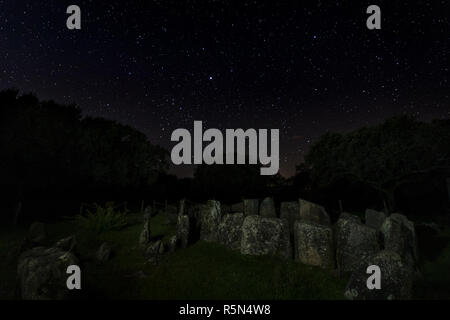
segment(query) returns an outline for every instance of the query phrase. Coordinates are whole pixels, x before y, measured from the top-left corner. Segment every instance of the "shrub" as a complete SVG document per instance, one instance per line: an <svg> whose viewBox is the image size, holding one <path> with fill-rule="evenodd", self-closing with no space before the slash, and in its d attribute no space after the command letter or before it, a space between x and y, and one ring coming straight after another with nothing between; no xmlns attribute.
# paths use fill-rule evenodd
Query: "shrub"
<svg viewBox="0 0 450 320"><path fill-rule="evenodd" d="M76 215L73 219L78 226L86 231L92 232L98 234L107 231L121 229L127 225L127 210L121 211L115 209L113 203L108 203L103 207L95 203L93 210L87 210L87 214L82 214Z"/></svg>

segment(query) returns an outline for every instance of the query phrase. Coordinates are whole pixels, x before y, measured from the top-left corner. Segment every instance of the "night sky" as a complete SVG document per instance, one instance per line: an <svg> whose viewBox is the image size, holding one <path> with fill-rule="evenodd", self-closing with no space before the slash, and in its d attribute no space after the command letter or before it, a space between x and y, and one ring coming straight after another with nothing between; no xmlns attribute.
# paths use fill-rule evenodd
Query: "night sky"
<svg viewBox="0 0 450 320"><path fill-rule="evenodd" d="M449 53L450 49L450 5L448 1L315 1L311 2L221 1L88 1L74 0L42 1L0 0L0 90L13 87L25 93L32 92L41 98L79 105L85 115L100 116L130 125L145 133L151 142L171 149L170 135L175 128L193 129L193 120L202 120L205 128L280 128L280 172L286 176L292 175L312 141L328 130L343 132L379 122L395 114L412 114L423 120L450 117ZM82 30L67 30L66 25L66 8L73 3L80 6L82 14ZM368 30L366 26L366 10L369 4L380 5L382 14L382 30ZM172 169L180 176L192 173L192 166Z"/></svg>

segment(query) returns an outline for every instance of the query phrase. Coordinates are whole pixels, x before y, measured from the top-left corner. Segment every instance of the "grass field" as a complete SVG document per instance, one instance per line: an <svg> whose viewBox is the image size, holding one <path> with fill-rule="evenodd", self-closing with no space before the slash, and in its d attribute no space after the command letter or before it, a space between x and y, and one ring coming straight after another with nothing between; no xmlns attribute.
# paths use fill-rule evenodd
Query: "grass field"
<svg viewBox="0 0 450 320"><path fill-rule="evenodd" d="M48 244L74 233L78 240L77 255L81 258L83 297L94 299L343 299L346 278L338 278L332 272L275 257L259 256L245 256L217 244L199 242L187 248L166 254L158 265L152 265L146 261L138 244L139 234L142 227L140 215L129 215L129 225L119 231L110 231L95 235L84 232L68 221L48 225ZM416 287L416 297L422 299L449 298L450 284L450 246L446 246L433 261L425 260L421 267L423 276ZM17 251L26 232L22 227L10 232L0 232L0 299L13 299L14 295ZM152 237L156 239L166 239L175 232L174 226L170 225L163 215L157 215L151 220ZM104 264L97 263L94 258L96 250L104 240L113 246L113 257Z"/></svg>

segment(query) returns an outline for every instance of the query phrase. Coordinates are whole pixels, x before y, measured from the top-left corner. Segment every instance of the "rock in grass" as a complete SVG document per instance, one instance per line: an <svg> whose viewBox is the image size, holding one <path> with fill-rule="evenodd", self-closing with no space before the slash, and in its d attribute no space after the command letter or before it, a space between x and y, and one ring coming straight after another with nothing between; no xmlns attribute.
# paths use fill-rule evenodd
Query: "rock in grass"
<svg viewBox="0 0 450 320"><path fill-rule="evenodd" d="M220 202L213 200L208 200L207 203L202 206L201 211L200 237L201 240L208 241L217 241L217 229L220 222L221 215Z"/></svg>
<svg viewBox="0 0 450 320"><path fill-rule="evenodd" d="M306 222L307 222L329 226L331 223L329 216L323 207L314 203L301 199L299 199L300 220Z"/></svg>
<svg viewBox="0 0 450 320"><path fill-rule="evenodd" d="M243 213L236 213L232 214L228 214L223 216L221 221L218 227L218 242L222 244L231 249L239 250L241 241L242 231L242 226L244 219Z"/></svg>
<svg viewBox="0 0 450 320"><path fill-rule="evenodd" d="M70 251L70 252L74 251L77 245L76 237L74 236L69 236L58 241L55 245L55 247L65 251Z"/></svg>
<svg viewBox="0 0 450 320"><path fill-rule="evenodd" d="M370 209L366 209L365 214L365 222L367 226L375 229L378 230L380 229L386 218L386 216L384 212L382 212Z"/></svg>
<svg viewBox="0 0 450 320"><path fill-rule="evenodd" d="M335 225L336 255L337 265L340 272L345 272L354 271L362 261L366 259L380 251L380 247L378 241L378 234L376 230L360 223L360 221L353 218L340 218Z"/></svg>
<svg viewBox="0 0 450 320"><path fill-rule="evenodd" d="M146 250L145 255L151 263L158 263L162 254L164 254L165 250L164 244L161 240L157 240L156 242L150 243Z"/></svg>
<svg viewBox="0 0 450 320"><path fill-rule="evenodd" d="M294 202L282 202L280 206L280 218L282 219L286 219L288 222L291 235L293 235L294 229L294 223L300 219L299 206L298 202L292 201Z"/></svg>
<svg viewBox="0 0 450 320"><path fill-rule="evenodd" d="M168 241L168 250L169 252L173 252L177 249L178 243L178 239L176 235L170 237Z"/></svg>
<svg viewBox="0 0 450 320"><path fill-rule="evenodd" d="M413 279L414 273L411 267L404 263L399 255L393 251L383 250L361 263L351 276L345 290L345 295L348 299L355 300L387 300L410 299L412 298ZM367 268L372 265L376 265L380 268L381 278L381 289L368 289L367 284L368 279L371 274L367 274Z"/></svg>
<svg viewBox="0 0 450 320"><path fill-rule="evenodd" d="M385 249L398 253L405 263L409 265L415 265L418 259L418 255L414 223L406 218L406 216L399 214L391 214L384 222L380 229L382 236Z"/></svg>
<svg viewBox="0 0 450 320"><path fill-rule="evenodd" d="M263 200L260 205L259 212L260 212L260 216L267 218L275 218L277 217L274 203L273 198L269 197L268 197L264 199Z"/></svg>
<svg viewBox="0 0 450 320"><path fill-rule="evenodd" d="M68 276L66 272L69 265L79 265L78 260L74 254L60 249L56 247L49 248L41 247L36 247L21 254L18 260L18 267L17 271L21 297L26 300L58 300L70 298L71 291L67 289L66 282Z"/></svg>
<svg viewBox="0 0 450 320"><path fill-rule="evenodd" d="M178 216L177 227L177 232L176 236L178 240L179 238L181 248L186 248L189 242L189 235L190 227L189 216L185 215L181 215L183 216Z"/></svg>
<svg viewBox="0 0 450 320"><path fill-rule="evenodd" d="M288 223L285 219L267 218L252 215L245 218L242 227L241 250L241 254L256 255L276 255L287 258L291 256L291 250Z"/></svg>
<svg viewBox="0 0 450 320"><path fill-rule="evenodd" d="M105 242L101 244L96 254L96 260L99 262L105 262L109 260L111 256L112 250L111 246L107 243Z"/></svg>
<svg viewBox="0 0 450 320"><path fill-rule="evenodd" d="M334 269L334 259L333 236L331 227L299 221L296 221L294 225L295 255L298 259L298 260L304 264L322 267L323 268Z"/></svg>

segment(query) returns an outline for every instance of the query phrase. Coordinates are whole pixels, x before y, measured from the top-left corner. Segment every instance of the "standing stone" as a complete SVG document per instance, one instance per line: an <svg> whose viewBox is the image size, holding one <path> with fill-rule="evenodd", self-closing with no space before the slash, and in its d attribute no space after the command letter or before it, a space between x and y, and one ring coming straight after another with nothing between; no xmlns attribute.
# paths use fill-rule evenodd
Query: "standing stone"
<svg viewBox="0 0 450 320"><path fill-rule="evenodd" d="M169 252L173 252L177 249L178 241L177 236L175 235L171 237L170 237L168 241L168 250Z"/></svg>
<svg viewBox="0 0 450 320"><path fill-rule="evenodd" d="M189 231L190 229L189 216L185 215L178 217L177 228L177 234L176 236L178 240L179 238L181 248L186 248L188 244L189 240Z"/></svg>
<svg viewBox="0 0 450 320"><path fill-rule="evenodd" d="M308 265L318 266L325 268L334 269L334 261L333 238L331 227L299 221L296 221L294 225L295 253L299 260L301 262Z"/></svg>
<svg viewBox="0 0 450 320"><path fill-rule="evenodd" d="M241 254L256 255L277 255L286 258L291 257L291 248L289 234L288 222L284 219L266 218L259 216L252 215L245 218L242 227L241 250Z"/></svg>
<svg viewBox="0 0 450 320"><path fill-rule="evenodd" d="M150 226L150 220L151 214L150 212L146 212L144 215L144 226L142 231L140 235L139 242L142 247L146 247L150 242L151 231Z"/></svg>
<svg viewBox="0 0 450 320"><path fill-rule="evenodd" d="M340 272L354 271L359 265L363 259L366 259L380 251L380 247L378 241L378 234L376 230L361 224L358 220L350 218L340 218L335 226L336 250L336 255L337 265Z"/></svg>
<svg viewBox="0 0 450 320"><path fill-rule="evenodd" d="M71 265L79 265L78 260L74 254L60 249L56 247L49 248L41 247L36 247L21 254L18 260L18 265L17 272L21 298L27 300L60 300L70 298L71 291L67 289L66 282L68 277L67 268Z"/></svg>
<svg viewBox="0 0 450 320"><path fill-rule="evenodd" d="M213 200L208 200L206 204L202 206L201 213L200 239L206 241L217 241L217 229L220 222L220 202Z"/></svg>
<svg viewBox="0 0 450 320"><path fill-rule="evenodd" d="M342 212L339 217L339 219L344 219L351 220L357 223L362 223L361 220L361 218L356 215L351 214L346 212Z"/></svg>
<svg viewBox="0 0 450 320"><path fill-rule="evenodd" d="M277 217L274 203L273 198L269 197L267 197L261 202L260 209L260 214L262 217L271 218L275 218Z"/></svg>
<svg viewBox="0 0 450 320"><path fill-rule="evenodd" d="M178 216L181 216L185 214L185 199L181 199L179 203L178 214Z"/></svg>
<svg viewBox="0 0 450 320"><path fill-rule="evenodd" d="M144 216L146 216L151 217L153 214L152 208L151 206L147 206L144 211Z"/></svg>
<svg viewBox="0 0 450 320"><path fill-rule="evenodd" d="M328 226L331 224L330 218L324 208L321 206L305 200L299 199L300 216L300 220L306 222L314 223L323 225Z"/></svg>
<svg viewBox="0 0 450 320"><path fill-rule="evenodd" d="M378 230L380 229L386 218L386 215L382 212L370 209L366 209L365 214L365 222L367 226L375 229Z"/></svg>
<svg viewBox="0 0 450 320"><path fill-rule="evenodd" d="M99 262L105 262L109 260L111 256L112 250L111 246L107 243L106 242L102 243L98 250L96 254L96 260Z"/></svg>
<svg viewBox="0 0 450 320"><path fill-rule="evenodd" d="M280 217L281 219L285 219L287 220L289 224L289 228L291 235L293 235L294 229L294 223L300 219L299 206L298 202L292 201L294 202L282 202L280 206Z"/></svg>
<svg viewBox="0 0 450 320"><path fill-rule="evenodd" d="M412 268L404 263L401 258L397 253L387 250L383 250L361 263L351 276L345 290L345 295L348 299L355 300L387 300L408 299L412 299L413 278L414 274ZM367 281L370 275L367 272L367 268L372 265L376 265L380 268L381 276L381 289L377 289L369 290L367 286Z"/></svg>
<svg viewBox="0 0 450 320"><path fill-rule="evenodd" d="M244 206L243 202L239 202L239 203L234 204L231 206L231 210L228 212L243 212L244 210Z"/></svg>
<svg viewBox="0 0 450 320"><path fill-rule="evenodd" d="M259 200L257 199L244 199L243 202L243 210L244 216L257 215L258 215L259 209Z"/></svg>
<svg viewBox="0 0 450 320"><path fill-rule="evenodd" d="M221 214L222 216L226 214L232 213L232 210L230 205L221 204Z"/></svg>
<svg viewBox="0 0 450 320"><path fill-rule="evenodd" d="M384 222L380 229L384 244L385 249L398 253L405 263L409 265L414 265L418 259L418 255L414 223L406 218L404 215L398 214L391 214Z"/></svg>
<svg viewBox="0 0 450 320"><path fill-rule="evenodd" d="M238 250L240 249L241 241L242 230L242 226L244 219L243 213L236 213L232 214L228 214L223 216L221 221L218 227L218 242L226 246L231 249Z"/></svg>
<svg viewBox="0 0 450 320"><path fill-rule="evenodd" d="M164 252L165 251L164 244L161 240L157 240L157 241L150 244L149 245L146 250L145 255L149 260L149 262L154 263L156 263L155 264L159 262L161 256Z"/></svg>

